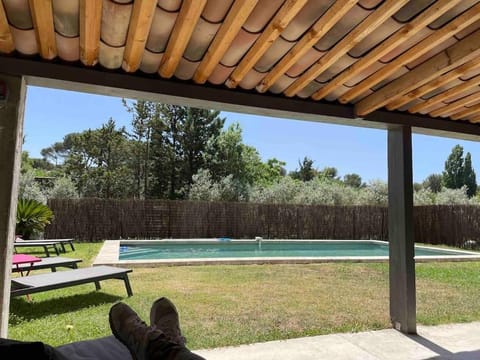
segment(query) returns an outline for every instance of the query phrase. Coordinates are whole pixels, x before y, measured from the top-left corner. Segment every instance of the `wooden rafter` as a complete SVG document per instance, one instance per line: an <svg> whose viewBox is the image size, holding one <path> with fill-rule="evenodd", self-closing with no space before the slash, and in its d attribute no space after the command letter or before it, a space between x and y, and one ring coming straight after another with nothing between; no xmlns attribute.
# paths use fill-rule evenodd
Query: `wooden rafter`
<svg viewBox="0 0 480 360"><path fill-rule="evenodd" d="M154 15L154 12L157 4L157 0L143 0L134 2L132 16L130 22L122 67L126 72L134 72L139 68L145 48L145 45L148 38Z"/></svg>
<svg viewBox="0 0 480 360"><path fill-rule="evenodd" d="M474 115L476 116L472 116L468 118L469 121L473 123L479 123L480 121L480 115Z"/></svg>
<svg viewBox="0 0 480 360"><path fill-rule="evenodd" d="M194 75L193 80L197 83L201 84L205 83L227 50L259 0L236 0L229 12L225 20L218 31L208 50Z"/></svg>
<svg viewBox="0 0 480 360"><path fill-rule="evenodd" d="M80 0L80 59L82 63L88 66L94 66L98 61L100 36L101 30L102 6L102 1Z"/></svg>
<svg viewBox="0 0 480 360"><path fill-rule="evenodd" d="M452 98L465 92L479 85L480 85L480 74L459 85L451 88L433 97L422 103L420 103L408 109L409 113L429 112L432 107L443 101L448 101L448 99Z"/></svg>
<svg viewBox="0 0 480 360"><path fill-rule="evenodd" d="M480 104L476 104L478 105L475 105L465 109L465 110L458 112L450 116L451 119L456 120L465 119L469 116L475 115L473 116L475 116L480 114Z"/></svg>
<svg viewBox="0 0 480 360"><path fill-rule="evenodd" d="M339 86L347 82L359 73L363 71L393 50L401 43L411 38L421 30L460 2L462 0L440 0L416 17L409 23L404 26L373 49L365 56L341 73L312 95L313 100L318 100L322 99L331 93Z"/></svg>
<svg viewBox="0 0 480 360"><path fill-rule="evenodd" d="M227 80L225 84L230 88L235 88L263 55L303 7L307 2L309 0L287 0L280 9L264 30L260 36L241 61Z"/></svg>
<svg viewBox="0 0 480 360"><path fill-rule="evenodd" d="M452 81L457 79L470 71L480 68L480 63L477 58L472 60L437 78L416 89L395 100L396 101L389 102L386 106L388 110L393 110L397 109L413 100L418 98L438 88L447 84Z"/></svg>
<svg viewBox="0 0 480 360"><path fill-rule="evenodd" d="M2 2L0 2L0 52L9 53L15 50L15 47L11 32L10 31L8 22L4 8Z"/></svg>
<svg viewBox="0 0 480 360"><path fill-rule="evenodd" d="M430 116L435 117L445 117L455 113L460 109L465 106L470 106L476 103L480 102L480 96L479 98L480 93L476 93L472 94L461 99L453 102L448 105L435 110L429 113Z"/></svg>
<svg viewBox="0 0 480 360"><path fill-rule="evenodd" d="M467 62L480 56L480 30L477 31L466 37L454 45L439 53L407 73L391 82L379 90L358 102L355 106L356 113L360 116L364 116L411 91L416 88L457 67Z"/></svg>
<svg viewBox="0 0 480 360"><path fill-rule="evenodd" d="M334 3L297 43L267 75L256 88L260 92L265 92L303 56L354 6L358 3L358 0L339 0Z"/></svg>
<svg viewBox="0 0 480 360"><path fill-rule="evenodd" d="M407 0L386 0L380 8L373 12L363 21L351 31L338 43L285 90L284 94L289 97L296 95L300 91L312 82L313 80L324 72L339 59L355 46L409 1Z"/></svg>
<svg viewBox="0 0 480 360"><path fill-rule="evenodd" d="M190 40L191 36L203 10L208 0L184 0L181 7L180 12L176 21L165 52L162 58L159 70L159 74L164 78L168 78L172 77Z"/></svg>
<svg viewBox="0 0 480 360"><path fill-rule="evenodd" d="M469 26L480 19L480 4L477 4L453 20L443 27L432 34L386 65L345 93L338 99L342 103L347 103L360 96L383 80L392 75L403 66L417 59L452 36Z"/></svg>
<svg viewBox="0 0 480 360"><path fill-rule="evenodd" d="M54 28L53 13L52 0L45 0L41 1L29 0L30 8L39 51L42 58L50 60L57 56L57 49Z"/></svg>

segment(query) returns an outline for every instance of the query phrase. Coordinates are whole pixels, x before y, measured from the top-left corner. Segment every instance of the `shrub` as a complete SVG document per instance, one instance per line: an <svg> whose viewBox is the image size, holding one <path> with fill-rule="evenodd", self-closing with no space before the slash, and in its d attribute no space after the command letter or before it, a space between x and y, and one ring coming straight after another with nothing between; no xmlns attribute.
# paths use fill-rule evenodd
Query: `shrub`
<svg viewBox="0 0 480 360"><path fill-rule="evenodd" d="M47 224L49 224L53 217L53 212L49 207L33 199L25 199L21 198L18 202L16 221L16 234L21 235L25 239L30 239L42 232Z"/></svg>

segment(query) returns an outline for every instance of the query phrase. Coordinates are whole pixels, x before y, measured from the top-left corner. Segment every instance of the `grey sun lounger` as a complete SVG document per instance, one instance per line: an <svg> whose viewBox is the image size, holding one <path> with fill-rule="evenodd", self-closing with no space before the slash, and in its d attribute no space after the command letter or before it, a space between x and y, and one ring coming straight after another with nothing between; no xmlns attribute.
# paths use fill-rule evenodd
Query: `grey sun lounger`
<svg viewBox="0 0 480 360"><path fill-rule="evenodd" d="M124 281L128 297L133 295L129 280L128 275L133 270L109 266L95 266L91 267L34 275L13 278L11 281L11 296L18 296L68 287L89 283L95 283L96 290L100 290L100 281L110 279L118 279Z"/></svg>
<svg viewBox="0 0 480 360"><path fill-rule="evenodd" d="M73 242L73 239L56 239L34 240L20 240L16 239L14 243L14 247L43 247L45 252L46 256L50 256L50 250L53 250L57 256L60 254L60 251L64 253L67 251L65 245L69 244L73 252L75 250Z"/></svg>
<svg viewBox="0 0 480 360"><path fill-rule="evenodd" d="M64 257L48 257L43 259L39 262L28 264L30 263L16 265L12 265L12 272L20 272L44 269L51 269L52 273L56 271L57 267L65 267L69 268L74 269L78 268L78 263L82 261L81 259L68 258Z"/></svg>

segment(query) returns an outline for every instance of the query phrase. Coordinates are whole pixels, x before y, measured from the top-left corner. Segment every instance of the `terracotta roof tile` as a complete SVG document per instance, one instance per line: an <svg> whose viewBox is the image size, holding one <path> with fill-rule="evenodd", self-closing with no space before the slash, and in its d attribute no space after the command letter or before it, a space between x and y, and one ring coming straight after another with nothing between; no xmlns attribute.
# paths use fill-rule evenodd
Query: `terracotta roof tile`
<svg viewBox="0 0 480 360"><path fill-rule="evenodd" d="M411 21L416 16L427 8L437 0L413 0L415 1L410 1L399 10L393 17L398 21L404 23Z"/></svg>
<svg viewBox="0 0 480 360"><path fill-rule="evenodd" d="M293 65L287 72L288 76L293 77L298 77L313 64L321 58L326 52L321 52L314 48L311 48L300 58L298 62Z"/></svg>
<svg viewBox="0 0 480 360"><path fill-rule="evenodd" d="M479 91L479 87L477 86L475 87L473 87L465 91L454 96L450 97L444 101L444 102L448 104L455 101Z"/></svg>
<svg viewBox="0 0 480 360"><path fill-rule="evenodd" d="M272 86L268 91L276 94L280 94L281 93L292 84L295 79L285 75L282 75Z"/></svg>
<svg viewBox="0 0 480 360"><path fill-rule="evenodd" d="M232 43L228 50L222 58L221 63L226 66L233 66L238 64L238 63L244 55L253 44L259 36L258 34L253 34L241 29Z"/></svg>
<svg viewBox="0 0 480 360"><path fill-rule="evenodd" d="M433 31L425 27L416 34L400 44L392 51L386 55L379 60L384 63L388 63L412 47L425 38L433 33Z"/></svg>
<svg viewBox="0 0 480 360"><path fill-rule="evenodd" d="M165 51L168 41L170 35L174 26L176 20L178 16L178 12L168 12L161 9L157 7L155 13L148 39L147 38L146 48L151 51L159 53Z"/></svg>
<svg viewBox="0 0 480 360"><path fill-rule="evenodd" d="M287 41L281 38L277 38L270 47L267 51L259 60L255 66L255 70L262 72L267 72L293 47L295 43Z"/></svg>
<svg viewBox="0 0 480 360"><path fill-rule="evenodd" d="M368 11L357 5L355 6L331 29L315 46L318 50L323 51L329 50L331 48L347 34L367 17L372 11Z"/></svg>
<svg viewBox="0 0 480 360"><path fill-rule="evenodd" d="M209 0L206 5L202 13L202 17L206 20L213 23L219 23L223 21L230 8L233 3L233 0Z"/></svg>
<svg viewBox="0 0 480 360"><path fill-rule="evenodd" d="M446 84L435 89L421 96L421 99L426 100L435 96L451 88L461 84L462 82L461 80L457 79L456 79Z"/></svg>
<svg viewBox="0 0 480 360"><path fill-rule="evenodd" d="M219 28L220 24L211 23L200 18L194 30L188 45L183 56L187 59L191 61L200 61L203 57Z"/></svg>
<svg viewBox="0 0 480 360"><path fill-rule="evenodd" d="M253 33L257 33L263 30L270 20L275 14L280 6L283 4L284 0L259 0L259 1L247 20L244 25L244 29L249 32Z"/></svg>
<svg viewBox="0 0 480 360"><path fill-rule="evenodd" d="M299 39L305 32L308 29L326 12L333 2L333 0L328 0L324 1L309 1L303 8L295 17L283 32L280 36L289 41L295 41Z"/></svg>
<svg viewBox="0 0 480 360"><path fill-rule="evenodd" d="M103 8L101 34L102 41L110 46L120 47L125 45L128 28L133 6L130 4L125 5L116 3L110 0L103 0Z"/></svg>
<svg viewBox="0 0 480 360"><path fill-rule="evenodd" d="M447 23L449 22L457 16L479 2L478 0L462 0L459 5L458 5L451 10L446 13L437 20L432 23L429 27L433 29L437 29L443 26Z"/></svg>
<svg viewBox="0 0 480 360"><path fill-rule="evenodd" d="M384 0L360 0L359 3L363 8L370 10L375 8L379 6L383 1Z"/></svg>
<svg viewBox="0 0 480 360"><path fill-rule="evenodd" d="M480 29L480 21L477 21L463 30L455 34L455 38L459 39L460 40L469 35L473 32L479 29Z"/></svg>
<svg viewBox="0 0 480 360"><path fill-rule="evenodd" d="M349 55L353 57L360 57L364 55L369 51L387 38L404 25L400 23L391 18L390 18L378 27L377 30L371 33L357 45L353 49L349 51Z"/></svg>
<svg viewBox="0 0 480 360"><path fill-rule="evenodd" d="M80 37L65 37L57 33L55 37L56 39L57 51L59 56L62 60L69 61L78 61L80 57L79 48L79 43Z"/></svg>
<svg viewBox="0 0 480 360"><path fill-rule="evenodd" d="M19 29L24 30L33 29L33 24L29 5L28 0L3 0L3 3L8 20L10 24Z"/></svg>
<svg viewBox="0 0 480 360"><path fill-rule="evenodd" d="M223 84L228 78L234 69L234 67L228 67L221 64L218 64L213 71L208 80L210 83L218 85Z"/></svg>
<svg viewBox="0 0 480 360"><path fill-rule="evenodd" d="M176 69L175 73L175 77L176 77L182 80L187 80L192 78L194 74L200 63L199 61L197 62L190 61L184 58L182 58L179 63Z"/></svg>
<svg viewBox="0 0 480 360"><path fill-rule="evenodd" d="M349 90L349 88L343 85L338 87L334 90L334 91L327 96L326 95L325 100L329 101L333 101L335 100ZM355 99L354 102L356 102Z"/></svg>
<svg viewBox="0 0 480 360"><path fill-rule="evenodd" d="M117 69L121 67L123 60L123 56L125 47L113 47L108 45L101 41L99 51L99 63L103 66L108 69Z"/></svg>
<svg viewBox="0 0 480 360"><path fill-rule="evenodd" d="M407 67L411 69L415 68L417 66L422 63L426 60L442 51L455 44L458 41L453 37L452 37L426 53L418 58L414 61L410 63L407 64Z"/></svg>
<svg viewBox="0 0 480 360"><path fill-rule="evenodd" d="M308 84L308 85L298 93L297 96L301 98L308 98L315 92L319 89L321 88L322 84L314 81Z"/></svg>
<svg viewBox="0 0 480 360"><path fill-rule="evenodd" d="M249 90L254 89L260 82L265 76L265 73L262 73L252 69L246 75L239 84L241 88Z"/></svg>
<svg viewBox="0 0 480 360"><path fill-rule="evenodd" d="M328 81L339 73L341 72L354 63L356 60L347 54L343 56L338 60L329 68L318 77L317 76L316 81L323 83Z"/></svg>
<svg viewBox="0 0 480 360"><path fill-rule="evenodd" d="M140 70L145 73L154 74L152 73L157 73L160 65L161 60L163 56L163 53L156 53L145 50L140 66Z"/></svg>
<svg viewBox="0 0 480 360"><path fill-rule="evenodd" d="M158 0L158 6L167 11L174 12L178 12L181 6L182 2L182 0Z"/></svg>
<svg viewBox="0 0 480 360"><path fill-rule="evenodd" d="M382 81L377 84L373 87L373 90L376 90L382 87L393 80L407 73L408 71L409 70L405 67L401 67L401 68L397 70L394 74L386 78Z"/></svg>
<svg viewBox="0 0 480 360"><path fill-rule="evenodd" d="M26 55L34 55L38 53L38 47L36 39L35 31L33 29L27 30L22 30L12 27L11 26L11 30L12 36L16 45L16 50L20 53Z"/></svg>
<svg viewBox="0 0 480 360"><path fill-rule="evenodd" d="M480 67L478 68L465 73L464 75L460 77L461 80L466 81L478 75L480 75Z"/></svg>
<svg viewBox="0 0 480 360"><path fill-rule="evenodd" d="M68 1L62 0L53 0L54 23L55 27L55 31L62 35L66 37L79 37L79 0L72 0Z"/></svg>
<svg viewBox="0 0 480 360"><path fill-rule="evenodd" d="M344 84L352 88L354 86L360 82L364 79L367 78L374 73L384 66L384 64L380 62L377 61L370 66L365 69L361 71L356 75L352 77L349 81Z"/></svg>

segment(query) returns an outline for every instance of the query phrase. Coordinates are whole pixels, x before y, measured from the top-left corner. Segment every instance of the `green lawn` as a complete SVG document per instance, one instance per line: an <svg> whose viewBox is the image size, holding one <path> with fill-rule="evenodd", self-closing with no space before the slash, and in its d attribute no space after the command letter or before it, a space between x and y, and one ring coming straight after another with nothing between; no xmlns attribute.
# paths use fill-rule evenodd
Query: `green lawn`
<svg viewBox="0 0 480 360"><path fill-rule="evenodd" d="M189 347L193 349L206 348L330 333L389 328L388 279L388 264L329 264L295 265L189 266L136 269L130 275L134 296L127 299L123 282L115 280L104 281L100 292L95 292L93 284L46 292L32 295L32 302L27 302L25 297L13 298L11 302L9 337L22 340L41 340L53 345L109 335L108 310L115 301L126 301L147 321L151 303L158 297L167 296L177 305ZM480 262L466 263L433 263L417 265L417 310L419 323L434 324L480 320ZM68 252L67 256L84 258L83 266L89 266L102 244L78 244L76 252Z"/></svg>

